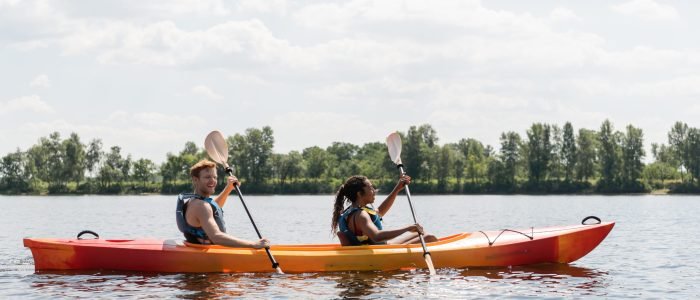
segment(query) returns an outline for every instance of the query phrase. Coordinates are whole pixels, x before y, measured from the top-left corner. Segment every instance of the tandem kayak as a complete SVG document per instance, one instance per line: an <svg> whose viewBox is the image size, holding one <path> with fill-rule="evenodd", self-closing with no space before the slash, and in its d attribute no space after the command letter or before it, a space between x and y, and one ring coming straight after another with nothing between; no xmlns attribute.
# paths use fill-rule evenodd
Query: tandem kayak
<svg viewBox="0 0 700 300"><path fill-rule="evenodd" d="M135 239L80 239L24 238L24 246L31 249L36 271L57 270L115 270L120 271L198 273L207 272L274 272L264 249L235 248L212 245L197 245L177 240ZM615 222L603 222L598 224L549 227L514 230L483 231L451 235L426 245L436 268L493 267L502 267L546 263L568 263L578 260L598 246L613 228ZM426 268L421 245L395 245L341 246L337 244L310 244L306 245L272 245L270 249L284 272L291 273L335 271L393 270Z"/></svg>

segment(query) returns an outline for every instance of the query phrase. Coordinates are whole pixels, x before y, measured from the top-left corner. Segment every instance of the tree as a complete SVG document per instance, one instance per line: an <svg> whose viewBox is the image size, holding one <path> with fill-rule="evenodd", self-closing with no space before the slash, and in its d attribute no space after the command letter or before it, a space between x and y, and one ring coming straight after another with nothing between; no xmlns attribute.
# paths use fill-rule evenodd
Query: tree
<svg viewBox="0 0 700 300"><path fill-rule="evenodd" d="M143 187L147 187L147 182L153 178L156 167L155 163L148 159L144 159L142 158L133 163L133 176L134 180L141 182Z"/></svg>
<svg viewBox="0 0 700 300"><path fill-rule="evenodd" d="M272 175L272 171L271 160L273 152L274 141L273 132L270 126L266 126L261 129L252 128L248 128L244 135L237 134L228 138L229 150L229 155L237 167L238 177L249 180L254 184L261 184Z"/></svg>
<svg viewBox="0 0 700 300"><path fill-rule="evenodd" d="M555 125L551 125L550 130L551 149L550 154L550 159L547 171L549 179L555 178L558 180L560 180L563 174L565 178L564 169L564 158L562 157L563 139L563 131L559 126Z"/></svg>
<svg viewBox="0 0 700 300"><path fill-rule="evenodd" d="M402 136L403 145L403 149L402 153L404 165L410 170L412 177L418 180L423 179L424 170L423 169L425 158L423 154L423 150L425 142L417 127L415 126L411 126L408 131L405 138Z"/></svg>
<svg viewBox="0 0 700 300"><path fill-rule="evenodd" d="M576 165L576 177L578 181L586 181L590 178L594 177L596 172L596 166L598 162L596 150L598 148L597 143L597 133L591 130L580 128L577 140Z"/></svg>
<svg viewBox="0 0 700 300"><path fill-rule="evenodd" d="M229 157L231 166L236 168L233 170L239 179L246 180L250 177L249 172L249 163L247 154L248 148L247 138L243 135L236 133L235 135L227 138L227 140L229 147Z"/></svg>
<svg viewBox="0 0 700 300"><path fill-rule="evenodd" d="M639 179L644 168L644 165L642 161L645 155L645 152L643 148L643 134L642 129L633 127L631 124L626 127L626 132L622 140L622 180L627 186L634 184Z"/></svg>
<svg viewBox="0 0 700 300"><path fill-rule="evenodd" d="M539 186L543 180L546 180L548 168L552 155L552 147L550 139L550 132L551 128L548 124L535 123L527 132L528 139L527 148L527 153L529 177L530 183L534 186Z"/></svg>
<svg viewBox="0 0 700 300"><path fill-rule="evenodd" d="M125 161L121 154L121 147L117 146L110 147L110 152L105 155L105 160L100 169L98 177L100 182L103 187L108 188L117 184L121 184L126 179L124 175L124 169L128 169L130 166L130 162Z"/></svg>
<svg viewBox="0 0 700 300"><path fill-rule="evenodd" d="M84 178L86 167L86 157L85 146L80 141L79 136L75 133L71 133L69 139L64 140L62 147L65 152L64 156L62 177L67 181L73 181L77 183L81 182Z"/></svg>
<svg viewBox="0 0 700 300"><path fill-rule="evenodd" d="M101 158L103 154L101 149L102 147L102 143L100 139L93 139L89 144L85 159L85 165L87 170L91 175L95 171L100 162Z"/></svg>
<svg viewBox="0 0 700 300"><path fill-rule="evenodd" d="M287 179L293 179L298 177L302 175L303 171L303 158L301 154L297 151L292 151L288 154L275 154L272 159L275 171L282 187L284 186Z"/></svg>
<svg viewBox="0 0 700 300"><path fill-rule="evenodd" d="M0 188L12 192L16 192L20 193L29 191L29 180L26 168L25 154L18 149L14 153L10 153L4 156L0 161Z"/></svg>
<svg viewBox="0 0 700 300"><path fill-rule="evenodd" d="M570 122L566 122L563 128L563 133L561 151L561 158L563 163L564 169L564 176L566 182L570 182L573 178L576 166L577 159L576 144L576 140L574 136L574 132L573 127Z"/></svg>
<svg viewBox="0 0 700 300"><path fill-rule="evenodd" d="M458 142L457 147L464 157L465 159L466 171L466 175L470 178L472 183L475 183L477 178L481 178L483 175L485 167L484 162L487 156L486 151L482 143L474 139L471 138L467 139L462 139Z"/></svg>
<svg viewBox="0 0 700 300"><path fill-rule="evenodd" d="M359 147L349 143L333 142L331 146L327 147L326 152L328 153L330 161L329 163L332 167L328 169L330 174L329 177L338 178L349 176L348 174L359 174L360 168L357 162L356 157Z"/></svg>
<svg viewBox="0 0 700 300"><path fill-rule="evenodd" d="M674 168L678 170L680 167L681 162L677 159L673 151L672 147L662 144L652 143L651 146L652 155L657 162L661 162L665 163Z"/></svg>
<svg viewBox="0 0 700 300"><path fill-rule="evenodd" d="M612 187L618 184L620 167L619 158L619 142L618 135L614 132L613 126L609 120L605 120L601 126L598 138L600 144L599 155L601 162L601 179L598 186L605 187Z"/></svg>
<svg viewBox="0 0 700 300"><path fill-rule="evenodd" d="M408 131L406 138L402 137L403 145L403 161L406 166L406 168L413 178L423 181L430 181L435 174L436 170L435 168L437 160L437 145L438 139L436 131L428 124L424 124L419 127L411 126Z"/></svg>
<svg viewBox="0 0 700 300"><path fill-rule="evenodd" d="M65 191L66 178L64 176L64 168L65 148L61 140L59 132L52 132L48 138L41 137L38 147L42 149L38 152L42 154L44 160L41 165L37 166L40 171L39 176L41 179L49 184L49 192L61 192Z"/></svg>
<svg viewBox="0 0 700 300"><path fill-rule="evenodd" d="M668 134L668 138L669 146L671 147L676 159L680 162L681 168L680 170L681 174L681 180L684 181L683 170L684 168L687 169L688 163L688 157L686 149L687 147L688 125L684 123L680 122L676 122Z"/></svg>
<svg viewBox="0 0 700 300"><path fill-rule="evenodd" d="M500 151L502 164L504 183L511 187L515 187L516 181L517 167L520 157L521 140L519 134L513 132L502 133L500 139L501 145L501 149Z"/></svg>
<svg viewBox="0 0 700 300"><path fill-rule="evenodd" d="M451 148L447 145L440 147L437 167L438 191L443 192L447 191L448 179L452 172L451 173L452 168L451 167L454 161L454 155Z"/></svg>
<svg viewBox="0 0 700 300"><path fill-rule="evenodd" d="M358 160L359 172L356 174L363 174L369 178L378 179L396 178L399 175L395 164L391 160L388 154L386 143L379 142L365 143L358 151L356 156ZM340 178L346 178L349 174L345 174ZM412 170L406 170L413 176Z"/></svg>
<svg viewBox="0 0 700 300"><path fill-rule="evenodd" d="M274 144L273 130L268 125L260 129L251 128L246 130L247 148L247 153L246 158L248 162L249 174L251 183L256 184L260 184L270 177L271 171L270 160L273 153L272 151Z"/></svg>
<svg viewBox="0 0 700 300"><path fill-rule="evenodd" d="M651 185L655 181L660 181L663 186L665 180L670 180L680 178L680 175L677 169L667 163L659 161L655 162L645 166L642 172L642 177L645 178Z"/></svg>
<svg viewBox="0 0 700 300"><path fill-rule="evenodd" d="M688 172L691 176L691 180L700 181L700 129L696 128L690 128L688 131L686 145L686 154L687 168Z"/></svg>
<svg viewBox="0 0 700 300"><path fill-rule="evenodd" d="M162 182L164 187L173 185L178 179L182 177L183 169L183 164L181 160L180 156L173 155L172 153L166 153L166 160L160 167L160 173L162 177ZM184 175L189 176L189 172Z"/></svg>
<svg viewBox="0 0 700 300"><path fill-rule="evenodd" d="M314 147L309 147L303 150L302 155L306 163L307 176L310 178L320 178L328 168L328 155L325 150L317 146L312 146Z"/></svg>

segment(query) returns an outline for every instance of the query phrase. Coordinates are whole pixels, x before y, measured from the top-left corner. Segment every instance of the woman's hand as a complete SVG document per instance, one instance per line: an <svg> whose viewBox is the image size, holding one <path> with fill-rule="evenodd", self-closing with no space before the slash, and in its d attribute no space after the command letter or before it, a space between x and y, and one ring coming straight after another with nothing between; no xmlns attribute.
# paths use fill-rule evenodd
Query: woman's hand
<svg viewBox="0 0 700 300"><path fill-rule="evenodd" d="M419 224L414 224L408 227L410 228L409 231L412 232L416 232L420 234L424 234L424 230L422 226Z"/></svg>
<svg viewBox="0 0 700 300"><path fill-rule="evenodd" d="M405 186L410 184L411 180L411 177L405 174L401 176L398 183L397 184L398 191L402 190Z"/></svg>

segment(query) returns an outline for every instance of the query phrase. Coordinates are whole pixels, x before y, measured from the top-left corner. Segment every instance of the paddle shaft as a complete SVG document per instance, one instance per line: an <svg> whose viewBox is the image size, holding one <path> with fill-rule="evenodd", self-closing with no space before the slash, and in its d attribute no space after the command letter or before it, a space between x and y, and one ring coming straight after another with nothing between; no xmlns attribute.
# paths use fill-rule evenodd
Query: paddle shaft
<svg viewBox="0 0 700 300"><path fill-rule="evenodd" d="M405 189L409 205L412 215L414 222L414 223L418 224L412 204L411 198L411 194L408 185L405 185L404 188ZM424 256L429 255L430 255L425 244L424 238L423 237L423 233L419 233L419 237L424 254ZM403 168L403 166L404 165L400 164L396 166L399 168L401 175L402 176L406 174Z"/></svg>
<svg viewBox="0 0 700 300"><path fill-rule="evenodd" d="M242 192L240 190L240 186L237 184L234 186L238 196L254 228L258 238L263 239L247 207L243 198ZM273 269L279 269L279 263L275 259L271 253L269 247L264 247L265 250L270 261L271 261ZM233 176L233 171L231 168L227 168L227 173L231 176Z"/></svg>

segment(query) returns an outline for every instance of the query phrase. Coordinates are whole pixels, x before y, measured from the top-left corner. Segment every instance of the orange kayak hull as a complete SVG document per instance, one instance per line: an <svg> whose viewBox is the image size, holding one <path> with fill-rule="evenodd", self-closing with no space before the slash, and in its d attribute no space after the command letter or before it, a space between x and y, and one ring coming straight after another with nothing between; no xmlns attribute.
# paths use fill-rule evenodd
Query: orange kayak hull
<svg viewBox="0 0 700 300"><path fill-rule="evenodd" d="M174 240L140 239L128 240L24 238L24 246L31 249L36 271L57 270L106 270L152 272L200 273L209 272L274 272L265 251L246 248L234 248L212 245L195 245ZM569 263L577 260L589 253L602 242L614 226L614 222L605 222L600 224L551 227L528 229L517 231L485 231L457 234L442 238L437 242L426 244L436 268L500 267L547 263ZM391 270L426 268L422 247L418 245L380 245L343 247L337 244L314 244L310 245L273 245L270 250L285 273L340 271Z"/></svg>

